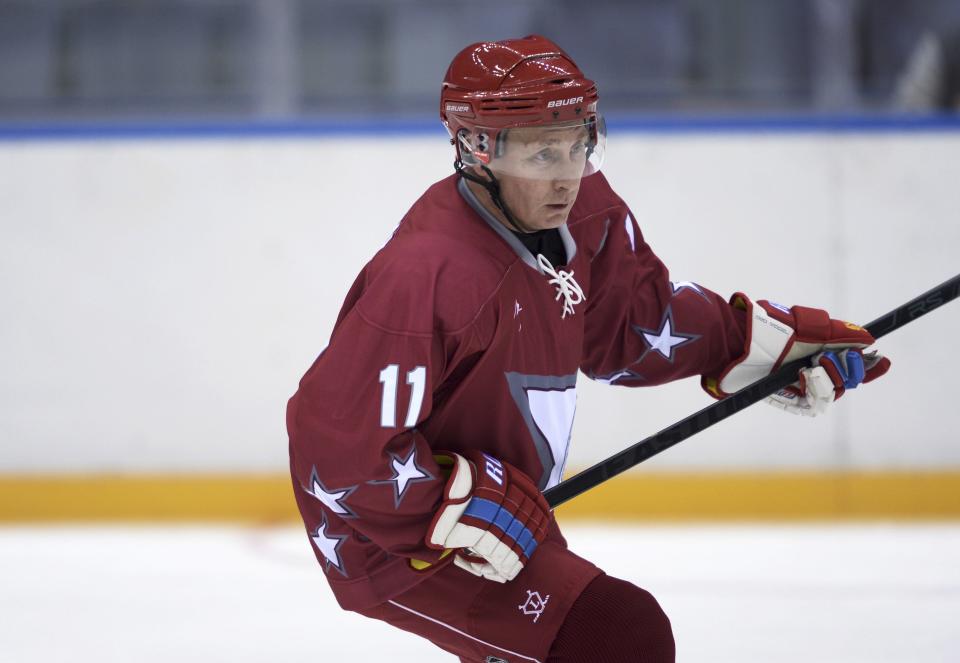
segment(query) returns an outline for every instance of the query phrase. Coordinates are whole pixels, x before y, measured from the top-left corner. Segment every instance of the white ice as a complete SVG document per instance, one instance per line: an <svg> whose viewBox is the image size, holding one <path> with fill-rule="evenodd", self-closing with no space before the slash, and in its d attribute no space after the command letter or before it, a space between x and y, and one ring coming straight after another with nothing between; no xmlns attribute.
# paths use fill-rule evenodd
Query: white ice
<svg viewBox="0 0 960 663"><path fill-rule="evenodd" d="M123 527L32 526L0 528L0 662L9 663L68 661L92 663L338 661L438 662L452 660L429 644L377 622L340 611L328 589L302 529L211 526ZM566 526L571 547L609 571L651 590L672 618L680 662L931 663L960 661L960 524L861 524L853 525Z"/></svg>

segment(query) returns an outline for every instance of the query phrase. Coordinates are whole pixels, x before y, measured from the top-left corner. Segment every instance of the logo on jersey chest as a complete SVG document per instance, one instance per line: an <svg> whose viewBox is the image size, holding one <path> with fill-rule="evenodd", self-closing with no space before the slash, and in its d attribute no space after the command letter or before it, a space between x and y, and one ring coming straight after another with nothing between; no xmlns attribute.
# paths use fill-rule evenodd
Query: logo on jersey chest
<svg viewBox="0 0 960 663"><path fill-rule="evenodd" d="M569 446L576 406L576 373L563 376L532 375L508 371L505 375L510 393L529 432L542 467L542 473L539 477L533 476L542 491L560 482Z"/></svg>

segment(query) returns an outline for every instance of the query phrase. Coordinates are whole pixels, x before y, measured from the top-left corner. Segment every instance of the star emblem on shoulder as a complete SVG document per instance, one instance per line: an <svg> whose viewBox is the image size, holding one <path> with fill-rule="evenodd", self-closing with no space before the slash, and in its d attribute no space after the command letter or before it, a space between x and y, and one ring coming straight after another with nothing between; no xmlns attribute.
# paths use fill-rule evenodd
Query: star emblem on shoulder
<svg viewBox="0 0 960 663"><path fill-rule="evenodd" d="M675 331L672 310L668 305L664 312L659 329L655 330L646 329L637 325L633 326L634 331L642 337L648 347L637 361L639 364L650 352L656 352L669 362L673 363L676 349L685 345L695 342L701 336L696 334L686 334Z"/></svg>
<svg viewBox="0 0 960 663"><path fill-rule="evenodd" d="M417 463L416 454L416 445L412 444L405 457L391 453L391 467L393 474L389 479L368 481L369 484L393 484L394 489L395 507L398 508L410 484L435 480L435 477Z"/></svg>
<svg viewBox="0 0 960 663"><path fill-rule="evenodd" d="M357 489L357 485L336 489L328 489L319 478L315 466L311 472L310 483L309 487L305 488L306 491L334 513L343 518L354 518L357 516L350 507L345 504L345 500L351 493Z"/></svg>
<svg viewBox="0 0 960 663"><path fill-rule="evenodd" d="M691 290L709 302L709 298L699 285L691 281L672 281L670 282L672 293L675 297L679 293L685 290Z"/></svg>

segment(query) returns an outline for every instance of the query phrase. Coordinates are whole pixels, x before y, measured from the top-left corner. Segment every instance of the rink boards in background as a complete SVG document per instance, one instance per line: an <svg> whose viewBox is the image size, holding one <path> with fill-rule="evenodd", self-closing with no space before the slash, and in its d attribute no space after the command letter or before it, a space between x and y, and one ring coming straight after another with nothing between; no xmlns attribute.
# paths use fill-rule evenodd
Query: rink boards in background
<svg viewBox="0 0 960 663"><path fill-rule="evenodd" d="M0 358L0 520L124 518L280 519L291 515L284 421L284 403L327 340L344 294L364 262L388 239L399 218L428 185L449 173L452 156L442 134L384 135L367 133L304 137L240 136L0 141L4 241L0 245ZM605 171L676 280L692 280L727 296L735 290L784 303L819 306L863 324L960 271L960 224L957 220L960 130L900 131L611 132ZM879 346L895 361L890 376L846 397L829 417L802 421L759 405L671 449L589 498L573 502L568 514L610 513L655 517L960 517L960 458L952 378L960 368L952 343L960 324L960 304L953 304L893 334ZM569 468L590 465L709 403L694 379L643 391L603 386L581 378Z"/></svg>

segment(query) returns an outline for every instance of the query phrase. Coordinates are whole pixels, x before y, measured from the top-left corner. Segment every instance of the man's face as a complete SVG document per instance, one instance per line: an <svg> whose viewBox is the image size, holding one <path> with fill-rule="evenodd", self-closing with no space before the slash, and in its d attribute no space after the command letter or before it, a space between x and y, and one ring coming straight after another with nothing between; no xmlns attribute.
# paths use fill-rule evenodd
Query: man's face
<svg viewBox="0 0 960 663"><path fill-rule="evenodd" d="M585 126L562 128L530 128L512 129L507 131L503 153L495 158L490 167L501 184L501 197L524 231L533 231L560 227L566 221L577 195L586 164L588 132Z"/></svg>

